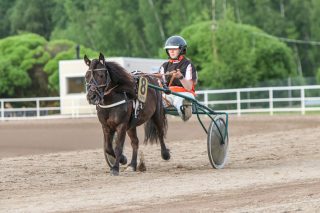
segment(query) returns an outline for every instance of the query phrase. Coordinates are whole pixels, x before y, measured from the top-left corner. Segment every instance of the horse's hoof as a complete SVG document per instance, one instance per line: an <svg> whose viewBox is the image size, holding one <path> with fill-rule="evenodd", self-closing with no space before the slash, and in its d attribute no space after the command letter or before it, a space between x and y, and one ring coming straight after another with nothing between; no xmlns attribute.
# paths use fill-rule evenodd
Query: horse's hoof
<svg viewBox="0 0 320 213"><path fill-rule="evenodd" d="M134 166L129 165L126 169L125 171L130 172L136 172L136 168L132 167Z"/></svg>
<svg viewBox="0 0 320 213"><path fill-rule="evenodd" d="M168 149L166 151L162 152L161 153L162 159L167 160L169 160L171 156L170 157L170 153Z"/></svg>
<svg viewBox="0 0 320 213"><path fill-rule="evenodd" d="M141 172L145 172L146 170L146 166L144 162L142 161L141 160L138 166L138 171Z"/></svg>
<svg viewBox="0 0 320 213"><path fill-rule="evenodd" d="M126 165L127 163L127 158L123 155L122 155L119 162L120 162L121 165Z"/></svg>
<svg viewBox="0 0 320 213"><path fill-rule="evenodd" d="M113 170L111 170L110 173L111 176L119 176L119 171Z"/></svg>

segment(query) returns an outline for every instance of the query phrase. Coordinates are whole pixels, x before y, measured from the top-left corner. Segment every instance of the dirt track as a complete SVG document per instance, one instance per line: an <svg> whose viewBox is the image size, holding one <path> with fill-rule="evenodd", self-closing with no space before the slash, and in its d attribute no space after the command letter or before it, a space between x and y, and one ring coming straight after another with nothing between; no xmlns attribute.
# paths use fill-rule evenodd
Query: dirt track
<svg viewBox="0 0 320 213"><path fill-rule="evenodd" d="M206 136L195 119L185 124L176 119L170 119L167 145L171 150L171 159L167 163L161 159L159 146L141 145L145 157L147 172L143 173L122 172L119 177L111 177L103 157L100 127L96 119L14 122L0 123L0 212L16 211L21 212L60 212L64 211L81 212L108 212L119 211L158 212L293 212L320 212L320 116L247 116L230 118L230 140L229 159L225 168L221 170L213 170L209 164L206 148ZM131 149L129 144L125 150L129 158ZM141 131L139 139L143 139Z"/></svg>

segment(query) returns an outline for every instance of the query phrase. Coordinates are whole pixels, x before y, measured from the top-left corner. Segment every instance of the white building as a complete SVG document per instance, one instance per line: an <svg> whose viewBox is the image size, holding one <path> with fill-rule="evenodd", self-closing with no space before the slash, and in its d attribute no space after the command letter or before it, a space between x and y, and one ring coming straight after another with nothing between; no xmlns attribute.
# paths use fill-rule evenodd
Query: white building
<svg viewBox="0 0 320 213"><path fill-rule="evenodd" d="M82 114L95 113L95 106L89 105L86 99L86 92L84 76L88 68L83 60L63 60L59 62L59 72L60 94L61 102L60 100L61 114ZM122 66L129 72L136 70L148 73L154 73L158 71L161 65L166 60L160 59L131 58L127 57L115 57L111 58L108 58L107 61L113 61L118 63Z"/></svg>

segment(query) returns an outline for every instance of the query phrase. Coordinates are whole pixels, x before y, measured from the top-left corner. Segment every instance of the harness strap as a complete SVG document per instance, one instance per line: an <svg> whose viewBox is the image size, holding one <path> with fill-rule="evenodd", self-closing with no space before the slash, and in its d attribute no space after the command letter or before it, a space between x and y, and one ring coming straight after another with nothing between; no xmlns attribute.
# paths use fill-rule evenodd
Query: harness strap
<svg viewBox="0 0 320 213"><path fill-rule="evenodd" d="M98 106L101 108L107 109L105 108L111 108L122 104L126 103L126 100L123 100L109 105L103 105L99 104Z"/></svg>
<svg viewBox="0 0 320 213"><path fill-rule="evenodd" d="M134 115L135 118L137 118L137 114L139 106L139 100L137 99L135 100L133 100Z"/></svg>
<svg viewBox="0 0 320 213"><path fill-rule="evenodd" d="M167 107L172 106L172 105L169 100L168 100L164 94L162 96L162 100L164 101L166 105L164 106Z"/></svg>

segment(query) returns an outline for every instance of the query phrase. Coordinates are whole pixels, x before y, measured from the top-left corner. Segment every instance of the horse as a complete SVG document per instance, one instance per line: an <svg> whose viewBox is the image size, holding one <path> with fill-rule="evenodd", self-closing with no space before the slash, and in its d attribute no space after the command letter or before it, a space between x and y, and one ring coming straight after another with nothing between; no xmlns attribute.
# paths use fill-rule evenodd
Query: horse
<svg viewBox="0 0 320 213"><path fill-rule="evenodd" d="M170 160L170 153L165 144L164 140L167 130L167 121L164 107L162 101L162 96L160 91L151 88L147 88L147 95L145 103L134 122L132 122L134 110L133 106L137 97L136 90L136 82L133 75L129 73L122 67L118 64L114 62L106 62L104 55L100 53L99 58L91 60L84 54L84 62L89 68L86 72L85 77L87 92L86 96L89 104L96 105L97 115L102 127L104 138L104 152L114 157L115 161L114 165L110 168L110 174L114 176L119 175L119 164L127 164L127 159L123 154L123 149L126 133L129 137L131 141L132 151L132 159L127 168L132 171L137 171L137 157L139 145L139 140L137 136L137 127L144 124L145 134L144 142L152 144L159 141L161 146L161 155L164 160ZM146 76L147 80L152 84L159 85L157 79L151 76ZM115 141L115 149L111 144L116 132L117 134Z"/></svg>

